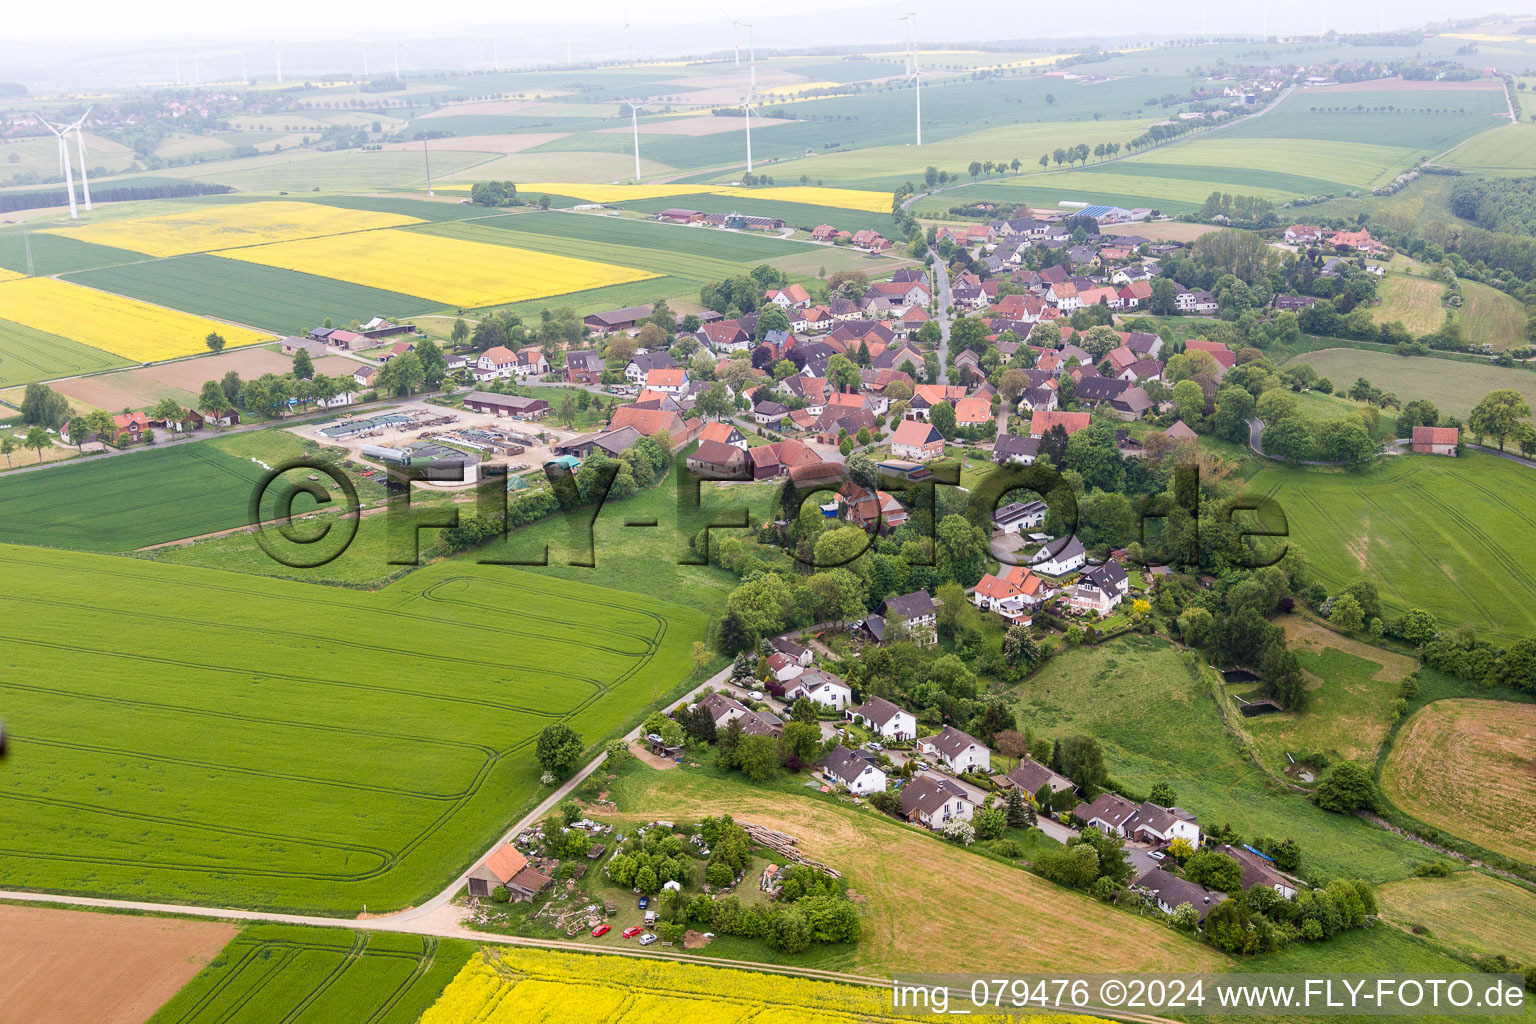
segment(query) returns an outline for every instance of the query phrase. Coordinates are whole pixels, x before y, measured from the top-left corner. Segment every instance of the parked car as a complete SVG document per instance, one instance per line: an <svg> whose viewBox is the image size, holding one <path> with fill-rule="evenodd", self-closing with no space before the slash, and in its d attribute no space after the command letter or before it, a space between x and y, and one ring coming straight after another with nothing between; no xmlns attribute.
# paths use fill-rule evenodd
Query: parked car
<svg viewBox="0 0 1536 1024"><path fill-rule="evenodd" d="M754 690L749 692L748 695L749 699L753 701L759 702L764 700L763 692Z"/></svg>
<svg viewBox="0 0 1536 1024"><path fill-rule="evenodd" d="M868 749L875 751L883 751L883 745L876 741L870 741L867 745Z"/></svg>
<svg viewBox="0 0 1536 1024"><path fill-rule="evenodd" d="M638 901L638 908L643 910L647 908L649 904L649 898L645 895L641 895Z"/></svg>
<svg viewBox="0 0 1536 1024"><path fill-rule="evenodd" d="M1166 856L1162 851L1151 851L1148 855L1150 858L1159 861L1165 860Z"/></svg>
<svg viewBox="0 0 1536 1024"><path fill-rule="evenodd" d="M591 933L593 937L600 937L606 934L610 931L610 925L604 923L593 928Z"/></svg>
<svg viewBox="0 0 1536 1024"><path fill-rule="evenodd" d="M654 933L646 933L640 937L639 942L642 946L647 946L658 941L658 936Z"/></svg>
<svg viewBox="0 0 1536 1024"><path fill-rule="evenodd" d="M637 925L627 929L622 933L622 937L626 939L633 938L641 933L643 929Z"/></svg>

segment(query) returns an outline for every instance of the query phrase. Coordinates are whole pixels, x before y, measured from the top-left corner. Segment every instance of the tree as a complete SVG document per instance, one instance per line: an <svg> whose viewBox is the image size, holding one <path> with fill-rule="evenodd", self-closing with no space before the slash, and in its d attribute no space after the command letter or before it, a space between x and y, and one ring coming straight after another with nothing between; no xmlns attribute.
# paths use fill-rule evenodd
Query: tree
<svg viewBox="0 0 1536 1024"><path fill-rule="evenodd" d="M22 443L27 448L32 449L38 452L39 462L43 461L43 449L52 445L50 434L41 426L33 426L27 432Z"/></svg>
<svg viewBox="0 0 1536 1024"><path fill-rule="evenodd" d="M226 345L226 341L221 335L216 332L210 332L205 338L205 345L211 352L216 353L221 352Z"/></svg>
<svg viewBox="0 0 1536 1024"><path fill-rule="evenodd" d="M1367 769L1356 761L1339 761L1329 766L1323 773L1316 792L1317 805L1326 810L1348 814L1363 806L1369 806L1373 803L1371 778Z"/></svg>
<svg viewBox="0 0 1536 1024"><path fill-rule="evenodd" d="M1006 824L1012 828L1024 828L1029 826L1027 803L1018 788L1015 787L1009 791L1006 807Z"/></svg>
<svg viewBox="0 0 1536 1024"><path fill-rule="evenodd" d="M799 721L791 721L784 724L780 739L780 756L782 761L792 769L797 769L801 765L815 762L821 750L822 739L819 724Z"/></svg>
<svg viewBox="0 0 1536 1024"><path fill-rule="evenodd" d="M963 846L970 846L977 837L975 827L969 822L960 818L954 818L945 823L942 832L946 838Z"/></svg>
<svg viewBox="0 0 1536 1024"><path fill-rule="evenodd" d="M762 782L771 777L779 765L779 759L776 741L770 736L758 734L744 736L736 743L734 753L734 764L753 782Z"/></svg>
<svg viewBox="0 0 1536 1024"><path fill-rule="evenodd" d="M1228 893L1235 893L1241 891L1242 866L1234 859L1222 853L1206 850L1202 850L1192 854L1184 864L1184 874L1190 881Z"/></svg>
<svg viewBox="0 0 1536 1024"><path fill-rule="evenodd" d="M46 429L59 430L70 415L70 408L67 399L44 384L27 384L21 404L22 422L30 426L40 426Z"/></svg>
<svg viewBox="0 0 1536 1024"><path fill-rule="evenodd" d="M947 440L955 438L957 421L953 406L947 401L942 401L931 407L929 419L934 428Z"/></svg>
<svg viewBox="0 0 1536 1024"><path fill-rule="evenodd" d="M12 456L19 446L15 439L8 434L0 438L0 455L3 455L7 462L7 468L10 468L12 464Z"/></svg>
<svg viewBox="0 0 1536 1024"><path fill-rule="evenodd" d="M565 722L555 722L544 727L537 736L535 757L542 770L553 775L558 779L565 779L576 769L585 747L580 734Z"/></svg>
<svg viewBox="0 0 1536 1024"><path fill-rule="evenodd" d="M470 337L470 329L465 321L461 318L456 318L450 332L450 342L456 348L463 348Z"/></svg>
<svg viewBox="0 0 1536 1024"><path fill-rule="evenodd" d="M315 372L313 361L307 350L300 348L293 355L293 373L296 378L306 380L312 378Z"/></svg>
<svg viewBox="0 0 1536 1024"><path fill-rule="evenodd" d="M977 838L983 840L995 839L1001 837L1008 824L1006 813L1003 808L992 806L980 808L976 810L973 817L973 824Z"/></svg>
<svg viewBox="0 0 1536 1024"><path fill-rule="evenodd" d="M151 418L163 421L172 429L174 435L175 425L184 421L186 417L182 406L174 399L168 397L160 399L149 412Z"/></svg>
<svg viewBox="0 0 1536 1024"><path fill-rule="evenodd" d="M1532 416L1531 408L1520 392L1512 389L1498 389L1488 393L1474 408L1468 418L1468 426L1479 438L1492 437L1497 439L1500 451L1504 450L1505 441L1514 432L1518 421Z"/></svg>
<svg viewBox="0 0 1536 1024"><path fill-rule="evenodd" d="M447 374L446 358L437 344L429 339L417 343L415 353L420 363L426 385L435 389L441 385Z"/></svg>
<svg viewBox="0 0 1536 1024"><path fill-rule="evenodd" d="M1104 762L1102 748L1094 737L1083 734L1067 737L1061 744L1059 771L1087 791L1101 789L1107 780L1107 769Z"/></svg>
<svg viewBox="0 0 1536 1024"><path fill-rule="evenodd" d="M1365 616L1360 604L1352 594L1342 593L1334 599L1329 615L1329 620L1338 628L1346 632L1357 632L1365 625Z"/></svg>
<svg viewBox="0 0 1536 1024"><path fill-rule="evenodd" d="M1177 796L1171 785L1165 781L1154 784L1149 795L1149 800L1153 803L1166 808L1174 806L1177 802Z"/></svg>
<svg viewBox="0 0 1536 1024"><path fill-rule="evenodd" d="M952 513L939 522L937 532L938 567L941 575L966 587L974 586L985 572L990 553L987 536L964 516Z"/></svg>
<svg viewBox="0 0 1536 1024"><path fill-rule="evenodd" d="M1198 383L1193 380L1185 379L1174 385L1172 397L1180 416L1190 426L1198 424L1203 416L1205 405L1205 399L1203 390Z"/></svg>
<svg viewBox="0 0 1536 1024"><path fill-rule="evenodd" d="M203 383L198 402L198 410L210 419L229 408L228 398L217 381L210 380Z"/></svg>

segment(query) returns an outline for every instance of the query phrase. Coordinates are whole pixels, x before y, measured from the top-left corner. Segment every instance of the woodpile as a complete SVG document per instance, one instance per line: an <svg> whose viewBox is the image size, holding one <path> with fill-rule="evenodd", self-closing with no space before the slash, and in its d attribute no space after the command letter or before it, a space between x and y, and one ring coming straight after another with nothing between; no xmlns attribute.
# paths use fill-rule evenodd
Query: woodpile
<svg viewBox="0 0 1536 1024"><path fill-rule="evenodd" d="M807 858L797 849L798 839L788 834L746 822L738 822L753 842L774 852L794 862L815 868L835 878L841 877L839 872L820 863Z"/></svg>

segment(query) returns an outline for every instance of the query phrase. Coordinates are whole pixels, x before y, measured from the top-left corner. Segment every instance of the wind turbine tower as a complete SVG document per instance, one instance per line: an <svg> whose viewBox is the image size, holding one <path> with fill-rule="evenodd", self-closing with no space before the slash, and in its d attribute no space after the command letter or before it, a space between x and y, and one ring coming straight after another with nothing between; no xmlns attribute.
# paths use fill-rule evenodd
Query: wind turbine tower
<svg viewBox="0 0 1536 1024"><path fill-rule="evenodd" d="M634 178L637 183L641 177L640 154L638 130L638 107L633 101L623 100L624 105L628 106L631 112L634 149Z"/></svg>
<svg viewBox="0 0 1536 1024"><path fill-rule="evenodd" d="M274 53L276 82L281 84L283 81L282 61L280 43L276 40L273 41Z"/></svg>
<svg viewBox="0 0 1536 1024"><path fill-rule="evenodd" d="M920 147L922 143L921 126L921 109L920 70L915 35L916 13L910 13L897 20L905 21L907 25L908 37L907 67L908 77L914 85L915 103L915 145Z"/></svg>
<svg viewBox="0 0 1536 1024"><path fill-rule="evenodd" d="M78 156L81 167L81 180L84 209L88 212L92 211L92 206L87 174L86 151L83 139L83 122L93 108L88 107L87 111L71 126L75 132Z"/></svg>
<svg viewBox="0 0 1536 1024"><path fill-rule="evenodd" d="M56 136L59 146L60 165L66 179L66 186L68 194L71 220L79 220L75 195L72 170L69 160L68 149L66 137L67 130L62 130L44 119L39 115L35 115L40 123L46 127Z"/></svg>

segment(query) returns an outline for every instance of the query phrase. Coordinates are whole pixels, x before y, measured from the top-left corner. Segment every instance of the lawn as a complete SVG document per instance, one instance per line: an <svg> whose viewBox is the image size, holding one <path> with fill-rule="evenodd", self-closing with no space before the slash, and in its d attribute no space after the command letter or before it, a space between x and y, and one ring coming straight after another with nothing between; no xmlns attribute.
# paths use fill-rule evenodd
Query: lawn
<svg viewBox="0 0 1536 1024"><path fill-rule="evenodd" d="M959 968L980 971L1196 971L1218 969L1226 958L1170 929L1134 917L998 861L976 855L868 809L817 797L788 782L766 792L738 777L685 767L668 771L632 770L621 774L610 791L620 813L679 821L720 813L795 835L806 856L838 868L863 900L865 917L853 972L878 975L898 971L947 971ZM977 942L978 933L1008 933L1007 942Z"/></svg>
<svg viewBox="0 0 1536 1024"><path fill-rule="evenodd" d="M475 953L475 945L469 941L420 936L271 924L249 925L183 989L150 1018L150 1024L266 1024L278 1021L311 1024L340 1020L368 1021L372 1024L414 1024Z"/></svg>
<svg viewBox="0 0 1536 1024"><path fill-rule="evenodd" d="M1506 856L1529 862L1536 859L1536 779L1530 773L1530 738L1536 734L1536 705L1492 700L1461 698L1435 701L1414 714L1399 731L1381 772L1382 791L1394 804L1418 819Z"/></svg>
<svg viewBox="0 0 1536 1024"><path fill-rule="evenodd" d="M1292 650L1296 651L1307 677L1310 704L1302 713L1287 712L1248 719L1244 723L1265 765L1273 772L1283 772L1288 765L1287 752L1304 761L1313 753L1371 763L1391 724L1398 682L1418 666L1414 659L1343 637L1300 616L1282 618Z"/></svg>
<svg viewBox="0 0 1536 1024"><path fill-rule="evenodd" d="M1472 626L1501 638L1524 636L1536 629L1536 577L1521 558L1510 555L1536 545L1536 520L1529 511L1536 500L1536 475L1526 468L1488 455L1468 454L1459 459L1400 455L1356 471L1266 465L1248 482L1251 492L1270 496L1284 512L1290 537L1304 551L1321 581L1333 592L1362 575L1376 581L1386 615L1398 615L1412 607L1427 609L1446 627Z"/></svg>
<svg viewBox="0 0 1536 1024"><path fill-rule="evenodd" d="M131 365L128 359L8 320L0 319L0 388L14 387L22 384Z"/></svg>
<svg viewBox="0 0 1536 1024"><path fill-rule="evenodd" d="M1377 893L1383 919L1401 928L1424 925L1435 940L1469 955L1506 955L1524 963L1536 963L1536 896L1530 889L1473 871L1463 871L1446 878L1415 878L1382 886Z"/></svg>
<svg viewBox="0 0 1536 1024"><path fill-rule="evenodd" d="M590 748L623 731L694 672L689 646L705 634L704 614L663 601L466 561L438 562L379 592L359 592L108 556L6 547L0 577L0 612L7 655L0 692L16 742L7 770L7 837L0 870L14 888L345 915L417 905L481 855L499 833L543 794L532 744L543 725L566 720Z"/></svg>
<svg viewBox="0 0 1536 1024"><path fill-rule="evenodd" d="M1294 356L1288 363L1307 363L1339 389L1347 389L1357 377L1364 377L1382 390L1395 394L1403 403L1422 398L1434 402L1442 417L1455 416L1465 419L1476 404L1491 390L1509 387L1519 391L1536 407L1536 374L1521 367L1503 369L1485 360L1462 360L1433 357L1404 357L1383 349L1326 348ZM1382 417L1385 422L1393 419L1390 411Z"/></svg>
<svg viewBox="0 0 1536 1024"><path fill-rule="evenodd" d="M1144 794L1158 781L1172 784L1180 805L1194 812L1204 824L1230 823L1248 843L1263 835L1295 838L1303 850L1304 869L1314 881L1344 874L1381 882L1408 876L1416 863L1432 858L1432 852L1359 820L1322 811L1301 794L1280 791L1245 757L1238 740L1227 731L1210 693L1185 669L1175 648L1162 640L1130 636L1096 648L1086 648L1061 654L1011 692L1018 700L1019 722L1052 739L1083 732L1095 736L1103 746L1111 777Z"/></svg>
<svg viewBox="0 0 1536 1024"><path fill-rule="evenodd" d="M68 275L69 281L206 316L215 316L259 326L275 333L300 336L329 318L338 324L367 320L374 316L396 317L440 307L440 303L420 297L290 270L201 254L142 261Z"/></svg>

